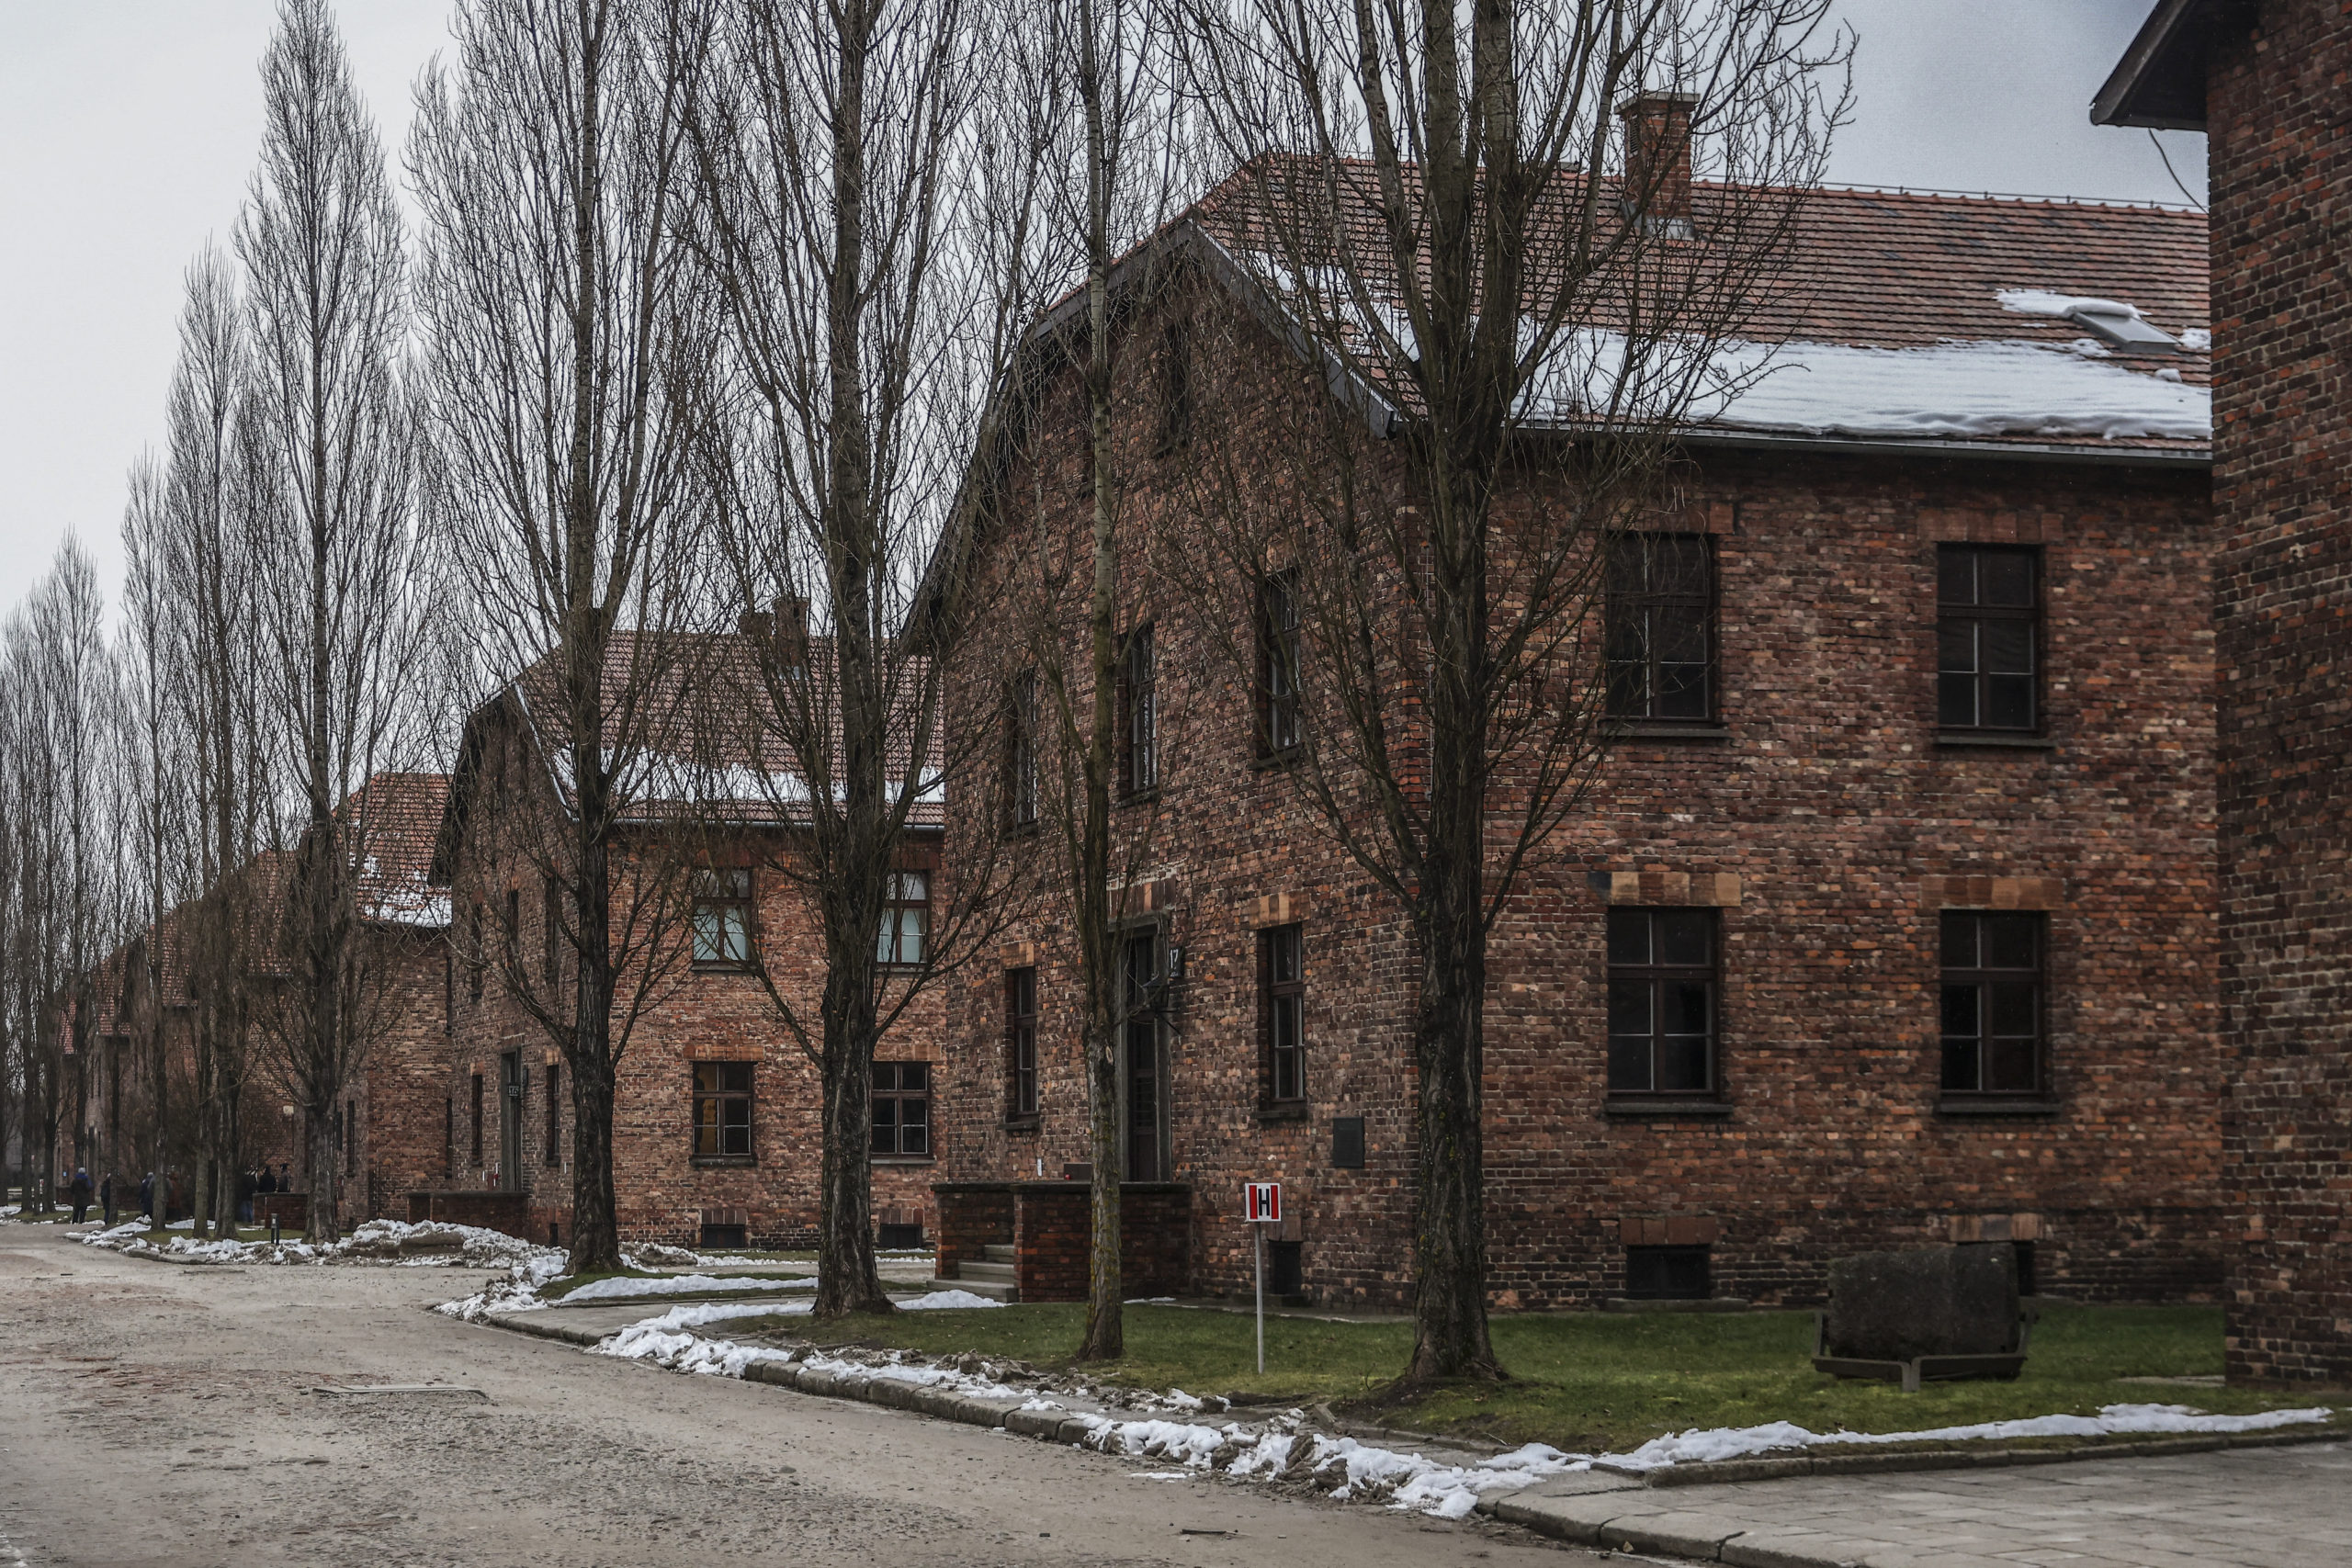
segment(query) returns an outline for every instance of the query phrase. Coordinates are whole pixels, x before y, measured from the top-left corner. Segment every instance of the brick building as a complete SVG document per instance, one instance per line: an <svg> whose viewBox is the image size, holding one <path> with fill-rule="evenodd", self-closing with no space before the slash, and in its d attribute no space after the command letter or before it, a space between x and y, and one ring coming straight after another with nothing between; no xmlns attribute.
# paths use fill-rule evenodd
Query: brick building
<svg viewBox="0 0 2352 1568"><path fill-rule="evenodd" d="M732 717L712 716L734 683L714 674L734 638L692 638L702 695L655 725L657 755L639 773L614 876L616 951L630 953L619 980L615 1029L635 1010L617 1072L613 1159L621 1238L689 1246L813 1247L820 1207L820 1099L817 1071L772 1004L757 969L809 1021L824 982L823 943L805 891L785 873L797 830L769 797L688 802L665 796L663 782L714 774L705 765ZM569 1236L572 1194L572 1111L560 1051L510 981L510 964L560 995L567 969L542 828L569 805L558 782L564 771L538 726L554 705L537 670L478 706L466 724L434 861L434 878L456 912L436 1012L447 1030L447 1077L431 1102L446 1129L446 1171L432 1211L539 1235ZM876 1241L886 1247L921 1243L932 1214L932 1081L937 1059L939 998L920 994L877 1047L873 1179ZM905 943L920 943L938 872L936 817L916 825L895 913ZM630 676L626 638L609 666L608 691ZM657 677L681 692L694 685L673 666Z"/></svg>
<svg viewBox="0 0 2352 1568"><path fill-rule="evenodd" d="M425 881L447 788L442 774L387 773L376 775L345 802L338 815L351 841L362 943L372 979L362 989L371 1036L363 1068L336 1116L335 1139L345 1222L403 1213L397 1193L441 1176L445 1161L440 1106L447 1068L439 1005L447 900ZM95 1023L84 1142L96 1166L130 1179L156 1168L190 1172L198 1157L195 1072L197 926L218 911L200 898L182 904L104 959L94 973ZM309 1147L262 1024L253 1024L242 1104L240 1167L281 1168L296 1191L311 1191ZM288 856L268 851L242 874L254 899L246 914L265 944L277 933ZM258 1008L284 980L284 965L264 946L248 987Z"/></svg>
<svg viewBox="0 0 2352 1568"><path fill-rule="evenodd" d="M1770 378L1687 436L1673 507L1615 548L1606 621L1657 652L1618 683L1612 742L1587 801L1495 931L1486 1023L1486 1180L1493 1299L1507 1309L1708 1293L1788 1303L1817 1298L1826 1259L1854 1248L1950 1239L2013 1240L2041 1290L2107 1300L2213 1300L2222 1284L2207 450L2204 227L2197 214L2144 208L1824 190L1804 220L1791 294L1764 313L1789 374ZM1235 1292L1250 1280L1241 1183L1286 1184L1274 1281L1331 1303L1399 1304L1411 1291L1410 932L1261 753L1265 706L1216 643L1151 570L1153 536L1188 527L1187 451L1166 438L1172 400L1294 386L1305 331L1241 265L1228 185L1124 264L1116 431L1125 444L1121 637L1150 650L1120 697L1124 726L1148 688L1151 772L1121 804L1136 1010L1124 1038L1127 1177L1139 1197L1185 1194L1185 1288ZM1087 1158L1067 900L1044 896L1016 920L997 963L954 987L941 1108L944 1267L1012 1234L1014 1204L1066 1205L1058 1176ZM1032 442L977 479L1080 540L1089 504L1078 370L1051 358L1052 321L1020 420ZM961 545L975 592L1007 592L1015 545L985 524ZM1543 505L1551 476L1539 441L1498 509ZM1034 769L1015 699L1008 766ZM1243 449L1219 462L1274 468L1283 454ZM961 714L964 727L1009 725L992 707Z"/></svg>
<svg viewBox="0 0 2352 1568"><path fill-rule="evenodd" d="M2352 705L2340 673L2352 644L2352 131L2344 112L2352 60L2352 4L2335 0L2163 0L2095 101L2094 119L2120 125L2208 131L2213 295L2222 1028L2228 1096L2222 1174L2230 1239L2228 1367L2233 1378L2352 1382L2352 889L2342 866L2352 819Z"/></svg>

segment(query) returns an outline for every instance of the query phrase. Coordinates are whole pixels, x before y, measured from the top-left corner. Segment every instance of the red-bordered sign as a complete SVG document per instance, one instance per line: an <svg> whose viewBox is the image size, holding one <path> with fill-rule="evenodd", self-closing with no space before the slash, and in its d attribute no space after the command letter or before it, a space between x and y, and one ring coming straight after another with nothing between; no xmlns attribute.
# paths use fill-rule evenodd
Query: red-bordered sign
<svg viewBox="0 0 2352 1568"><path fill-rule="evenodd" d="M1246 1183L1245 1193L1245 1218L1248 1223L1279 1223L1281 1219L1281 1188L1279 1183Z"/></svg>

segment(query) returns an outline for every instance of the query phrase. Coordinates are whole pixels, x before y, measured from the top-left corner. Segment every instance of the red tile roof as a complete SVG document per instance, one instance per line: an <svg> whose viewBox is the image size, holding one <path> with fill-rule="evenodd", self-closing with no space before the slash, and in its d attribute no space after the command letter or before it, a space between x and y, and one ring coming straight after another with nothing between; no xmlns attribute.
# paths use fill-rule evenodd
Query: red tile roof
<svg viewBox="0 0 2352 1568"><path fill-rule="evenodd" d="M1839 188L1753 192L1702 181L1692 186L1692 212L1700 242L1649 240L1651 253L1677 248L1703 265L1706 235L1724 231L1745 202L1792 203L1795 215L1779 272L1742 302L1734 336L1802 361L1805 345L1883 351L1994 345L2062 351L2018 361L2084 385L2191 411L2159 423L2154 434L2035 430L2034 388L2019 385L2017 429L1974 429L1971 444L2021 442L2090 449L2199 453L2210 438L2171 433L2199 420L2211 361L2204 352L2149 355L2063 352L2092 336L2074 320L2005 309L2000 294L2030 290L2124 301L2169 335L2206 329L2208 320L2206 221L2202 213L2151 206ZM1387 265L1370 164L1266 158L1226 179L1186 219L1280 296L1287 275L1267 208L1316 184L1337 192L1330 225L1360 271L1377 276ZM1949 389L1956 412L1986 395L1981 378L1970 388L1944 373L1967 355L1815 357L1878 371L1898 367L1913 373L1922 413L1934 414L1939 387ZM1570 223L1588 188L1586 176L1570 171L1558 178L1560 225ZM1594 204L1605 227L1624 224L1612 180ZM1351 352L1371 382L1381 382L1378 355ZM1608 297L1599 289L1589 324L1607 328ZM1184 229L1180 220L1136 253L1168 243ZM1744 412L1736 401L1718 423L1737 426ZM1308 227L1289 217L1280 225L1299 233ZM1539 265L1530 296L1544 290Z"/></svg>

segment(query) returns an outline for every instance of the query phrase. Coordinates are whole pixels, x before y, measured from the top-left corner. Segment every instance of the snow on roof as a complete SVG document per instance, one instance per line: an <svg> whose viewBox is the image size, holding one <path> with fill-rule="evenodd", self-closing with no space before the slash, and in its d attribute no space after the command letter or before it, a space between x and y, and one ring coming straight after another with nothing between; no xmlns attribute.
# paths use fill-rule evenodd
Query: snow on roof
<svg viewBox="0 0 2352 1568"><path fill-rule="evenodd" d="M1877 437L2096 437L2107 441L2160 438L2203 441L2211 435L2211 389L2124 367L2064 348L2030 342L1978 341L1894 349L1817 343L1737 345L1724 355L1736 368L1756 372L1743 386L1697 412L1707 423L1746 429Z"/></svg>

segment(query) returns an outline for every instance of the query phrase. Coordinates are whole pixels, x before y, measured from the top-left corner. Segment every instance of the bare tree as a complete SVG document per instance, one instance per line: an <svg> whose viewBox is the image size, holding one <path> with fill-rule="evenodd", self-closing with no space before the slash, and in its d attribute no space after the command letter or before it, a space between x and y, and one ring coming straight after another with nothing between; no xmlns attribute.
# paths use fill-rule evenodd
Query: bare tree
<svg viewBox="0 0 2352 1568"><path fill-rule="evenodd" d="M556 773L559 801L542 834L522 849L560 892L551 903L574 962L570 997L542 996L518 964L505 965L521 998L565 1056L574 1111L573 1269L618 1267L612 1127L616 1066L667 940L668 881L640 876L628 898L615 899L615 874L645 865L623 830L675 717L679 628L694 608L693 383L709 351L701 276L679 233L689 172L679 63L694 44L668 37L655 0L469 0L455 19L458 61L422 84L411 161L426 229L414 289L425 342L429 438L451 502L436 508L436 524L479 588L469 608L482 634L484 664L527 694ZM634 987L615 1011L621 976Z"/></svg>
<svg viewBox="0 0 2352 1568"><path fill-rule="evenodd" d="M113 855L104 831L113 778L108 742L115 700L115 668L103 631L104 602L88 558L71 537L6 628L6 685L0 687L10 731L17 937L9 958L17 966L12 1020L23 1065L28 1160L40 1150L43 1179L62 1164L85 1165L94 1156L85 1138L96 997L94 970L110 932Z"/></svg>
<svg viewBox="0 0 2352 1568"><path fill-rule="evenodd" d="M1577 802L1599 752L1600 667L1590 626L1605 540L1666 501L1678 430L1759 367L1757 356L1724 354L1772 293L1792 227L1843 106L1835 85L1841 44L1815 44L1825 0L1190 0L1188 80L1236 176L1204 211L1224 256L1315 369L1306 389L1237 390L1203 412L1198 535L1168 539L1170 583L1208 583L1200 615L1261 696L1261 749L1283 754L1300 795L1358 866L1394 900L1419 953L1413 1001L1416 1341L1405 1382L1501 1376L1487 1331L1481 1095L1488 941L1498 916ZM1686 193L1693 154L1720 182ZM1631 135L1630 168L1611 177L1621 139ZM1620 110L1652 95L1620 131Z"/></svg>
<svg viewBox="0 0 2352 1568"><path fill-rule="evenodd" d="M213 1222L233 1223L236 1175L249 1134L242 1120L252 1063L251 1040L256 995L269 984L256 929L266 868L255 860L269 827L271 774L261 724L254 475L260 462L246 401L251 368L240 299L226 259L209 250L192 265L180 325L181 347L169 394L157 572L173 586L168 656L181 674L194 851L182 895L197 901L169 935L182 949L193 1021L192 1086L199 1146L191 1195L199 1230Z"/></svg>
<svg viewBox="0 0 2352 1568"><path fill-rule="evenodd" d="M1161 1054L1162 944L1128 928L1158 814L1113 811L1168 743L1166 712L1124 710L1119 696L1165 656L1146 623L1122 630L1119 617L1135 610L1142 577L1121 547L1136 457L1158 444L1133 428L1115 394L1139 321L1150 318L1169 275L1161 268L1119 269L1124 256L1167 220L1185 175L1169 32L1179 13L1163 0L1057 0L1035 13L1036 96L1055 116L1044 197L1048 277L1072 286L1061 303L1034 325L1027 347L1035 361L1079 367L1085 439L1079 503L1085 518L1085 548L1072 553L1050 518L1065 509L1057 485L1000 503L1022 520L1009 592L1020 650L1010 719L1022 737L1018 814L1053 827L1046 849L1069 903L1077 949L1091 1189L1089 1306L1079 1358L1107 1360L1123 1354L1121 1183L1146 1151L1131 1148L1121 1089L1137 1072L1164 1082L1156 1066L1126 1058Z"/></svg>
<svg viewBox="0 0 2352 1568"><path fill-rule="evenodd" d="M971 428L1019 320L985 237L967 172L995 130L1014 169L1032 169L1019 125L995 115L981 51L1011 12L978 0L726 0L695 82L693 123L700 179L695 227L728 325L707 427L721 584L745 632L708 692L719 762L747 762L713 801L716 826L746 814L786 828L738 840L766 845L762 868L808 897L823 937L824 983L817 998L791 996L752 953L779 1021L817 1070L823 1100L818 1313L893 1310L875 1269L871 1219L870 1093L876 1043L917 998L988 938L1002 908L988 843L974 843L947 875L915 846L973 783L983 747L951 748L939 725L946 668L904 634L922 566L950 521ZM933 604L934 628L967 607Z"/></svg>
<svg viewBox="0 0 2352 1568"><path fill-rule="evenodd" d="M385 949L364 939L355 894L374 823L338 817L345 799L401 750L406 695L432 606L413 592L417 553L411 524L412 434L397 372L406 329L400 212L326 0L281 0L277 28L263 62L265 130L261 159L235 238L245 270L252 373L247 401L258 465L253 478L261 589L258 635L266 652L273 740L288 764L293 842L281 936L290 980L264 1015L286 1080L300 1109L308 1173L307 1236L316 1242L338 1238L340 1103L387 1023Z"/></svg>

